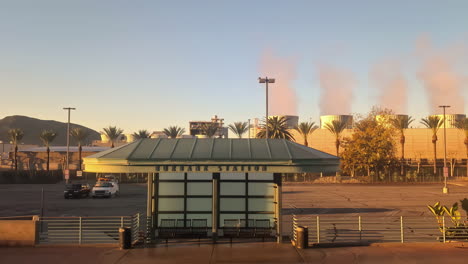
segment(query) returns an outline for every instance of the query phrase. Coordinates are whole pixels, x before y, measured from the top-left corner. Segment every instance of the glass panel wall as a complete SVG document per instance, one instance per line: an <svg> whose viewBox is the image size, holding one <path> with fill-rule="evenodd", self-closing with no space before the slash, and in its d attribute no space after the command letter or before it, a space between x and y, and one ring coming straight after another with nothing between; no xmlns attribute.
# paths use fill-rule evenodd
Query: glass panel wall
<svg viewBox="0 0 468 264"><path fill-rule="evenodd" d="M182 182L160 182L159 185L159 195L184 195L184 183Z"/></svg>
<svg viewBox="0 0 468 264"><path fill-rule="evenodd" d="M187 185L187 195L212 195L212 182L188 182Z"/></svg>
<svg viewBox="0 0 468 264"><path fill-rule="evenodd" d="M162 180L184 180L184 173L159 173L159 179Z"/></svg>
<svg viewBox="0 0 468 264"><path fill-rule="evenodd" d="M224 220L265 219L269 219L273 227L275 206L274 201L274 190L273 173L220 173L220 200L219 207L220 213L219 224L220 228L224 226Z"/></svg>
<svg viewBox="0 0 468 264"><path fill-rule="evenodd" d="M185 219L184 223L189 227L192 219L205 219L207 224L207 228L211 228L212 214L212 173L160 173L156 179L158 187L158 207L157 222L159 227L162 219Z"/></svg>
<svg viewBox="0 0 468 264"><path fill-rule="evenodd" d="M246 203L246 199L244 198L220 198L220 211L245 211Z"/></svg>
<svg viewBox="0 0 468 264"><path fill-rule="evenodd" d="M244 196L246 193L246 184L244 179L242 182L223 182L221 179L220 184L220 194L223 195L231 195Z"/></svg>

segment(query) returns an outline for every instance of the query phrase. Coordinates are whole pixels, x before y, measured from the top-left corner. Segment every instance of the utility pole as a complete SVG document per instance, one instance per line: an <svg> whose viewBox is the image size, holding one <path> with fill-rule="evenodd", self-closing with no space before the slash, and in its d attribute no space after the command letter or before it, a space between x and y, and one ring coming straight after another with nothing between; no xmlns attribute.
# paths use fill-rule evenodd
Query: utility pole
<svg viewBox="0 0 468 264"><path fill-rule="evenodd" d="M258 77L259 83L265 83L266 85L266 125L265 130L266 139L270 138L269 137L268 128L268 84L271 83L275 83L275 79L274 78L270 78L266 77L264 78Z"/></svg>
<svg viewBox="0 0 468 264"><path fill-rule="evenodd" d="M66 179L66 183L68 183L69 179L69 149L70 125L70 116L71 110L76 110L76 108L68 107L64 107L63 110L67 110L68 111L68 115L67 132L67 144L66 161L66 176L68 173L68 177Z"/></svg>
<svg viewBox="0 0 468 264"><path fill-rule="evenodd" d="M444 131L444 166L443 170L444 178L444 182L443 193L446 194L449 192L447 185L448 171L448 169L446 165L447 150L446 149L446 108L447 108L451 107L447 105L441 105L440 108L443 108L443 113Z"/></svg>

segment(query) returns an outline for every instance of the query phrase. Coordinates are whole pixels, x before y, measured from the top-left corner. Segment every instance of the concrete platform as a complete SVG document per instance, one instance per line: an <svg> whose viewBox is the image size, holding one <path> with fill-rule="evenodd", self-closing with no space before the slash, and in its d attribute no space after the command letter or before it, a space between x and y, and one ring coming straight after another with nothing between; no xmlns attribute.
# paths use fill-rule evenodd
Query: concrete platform
<svg viewBox="0 0 468 264"><path fill-rule="evenodd" d="M46 247L24 248L0 248L0 263L85 263L89 264L98 263L124 263L137 264L156 263L160 264L169 263L377 263L381 264L394 263L445 263L458 264L465 263L468 256L468 247L461 243L451 243L447 244L433 243L409 244L376 244L364 247L312 248L301 250L294 249L289 243L279 244L272 242L235 243L231 244L227 242L214 245L210 244L187 243L166 245L160 244L152 248L139 248L128 250L120 250L116 248L102 247Z"/></svg>

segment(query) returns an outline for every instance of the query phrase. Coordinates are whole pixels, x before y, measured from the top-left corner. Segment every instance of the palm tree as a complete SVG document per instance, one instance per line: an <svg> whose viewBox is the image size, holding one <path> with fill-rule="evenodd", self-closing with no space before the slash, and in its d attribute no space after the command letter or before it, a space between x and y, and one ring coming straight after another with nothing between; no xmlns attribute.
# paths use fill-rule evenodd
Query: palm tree
<svg viewBox="0 0 468 264"><path fill-rule="evenodd" d="M210 138L214 137L219 128L218 124L214 123L206 123L201 125L201 130L202 134L206 135L209 139Z"/></svg>
<svg viewBox="0 0 468 264"><path fill-rule="evenodd" d="M113 148L115 147L115 143L121 136L123 132L123 130L114 126L110 126L106 128L103 128L104 132L103 132L107 137L111 143L111 148Z"/></svg>
<svg viewBox="0 0 468 264"><path fill-rule="evenodd" d="M299 134L303 136L304 140L304 145L307 146L308 146L308 142L307 138L309 137L307 136L311 134L319 127L315 125L315 122L300 122L298 126L294 128Z"/></svg>
<svg viewBox="0 0 468 264"><path fill-rule="evenodd" d="M465 132L465 138L464 143L466 147L467 162L466 167L467 165L467 177L468 175L468 118L464 118L464 119L459 120L455 122L455 127Z"/></svg>
<svg viewBox="0 0 468 264"><path fill-rule="evenodd" d="M249 127L247 122L233 122L235 123L231 124L228 126L231 131L236 135L239 137L237 138L242 138L242 135L248 131Z"/></svg>
<svg viewBox="0 0 468 264"><path fill-rule="evenodd" d="M17 128L13 129L8 130L8 135L11 142L15 145L14 152L14 168L16 172L18 169L17 153L18 151L18 143L20 142L24 135L24 133L21 129Z"/></svg>
<svg viewBox="0 0 468 264"><path fill-rule="evenodd" d="M185 134L185 129L177 126L171 126L169 127L164 129L163 132L164 134L170 138L176 138L182 136L184 132Z"/></svg>
<svg viewBox="0 0 468 264"><path fill-rule="evenodd" d="M57 135L57 133L52 130L44 130L39 134L40 139L46 147L47 149L47 168L46 166L47 172L49 172L50 156L50 145L56 137Z"/></svg>
<svg viewBox="0 0 468 264"><path fill-rule="evenodd" d="M339 156L339 149L341 142L341 135L343 131L347 128L348 124L349 123L345 120L334 120L329 123L324 124L324 127L332 133L335 137L335 143L337 156Z"/></svg>
<svg viewBox="0 0 468 264"><path fill-rule="evenodd" d="M146 130L139 130L138 132L134 132L132 135L135 139L139 139L148 138L150 137L150 132L149 132Z"/></svg>
<svg viewBox="0 0 468 264"><path fill-rule="evenodd" d="M411 116L401 115L400 115L395 118L391 119L390 118L390 122L393 127L398 130L400 134L401 154L401 173L403 176L404 172L404 166L403 166L405 150L404 145L405 147L405 137L404 130L408 128L410 124L414 121Z"/></svg>
<svg viewBox="0 0 468 264"><path fill-rule="evenodd" d="M282 116L280 117L278 116L268 117L268 134L269 138L280 139L294 140L294 139L293 135L289 132L287 122L288 121L286 117ZM264 121L263 123L260 127L260 131L257 133L256 137L259 138L265 138L266 136L266 125Z"/></svg>
<svg viewBox="0 0 468 264"><path fill-rule="evenodd" d="M82 166L82 145L83 143L89 135L89 131L84 129L85 128L75 127L77 128L73 128L70 132L70 134L78 144L79 160L79 170L81 170Z"/></svg>
<svg viewBox="0 0 468 264"><path fill-rule="evenodd" d="M441 118L437 116L428 116L427 118L423 118L420 122L428 128L431 129L433 134L432 139L433 146L434 150L434 174L438 173L437 172L437 162L436 143L438 139L437 134L437 133L439 129L443 124L443 118Z"/></svg>

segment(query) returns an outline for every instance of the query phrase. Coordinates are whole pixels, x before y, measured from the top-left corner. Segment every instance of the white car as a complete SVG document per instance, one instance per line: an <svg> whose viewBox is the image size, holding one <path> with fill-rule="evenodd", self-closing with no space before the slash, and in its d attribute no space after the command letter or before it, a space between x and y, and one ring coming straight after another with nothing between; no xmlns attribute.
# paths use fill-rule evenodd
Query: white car
<svg viewBox="0 0 468 264"><path fill-rule="evenodd" d="M91 194L92 198L101 197L105 197L109 198L113 196L115 196L119 194L119 185L115 182L98 181L94 186L91 192Z"/></svg>

